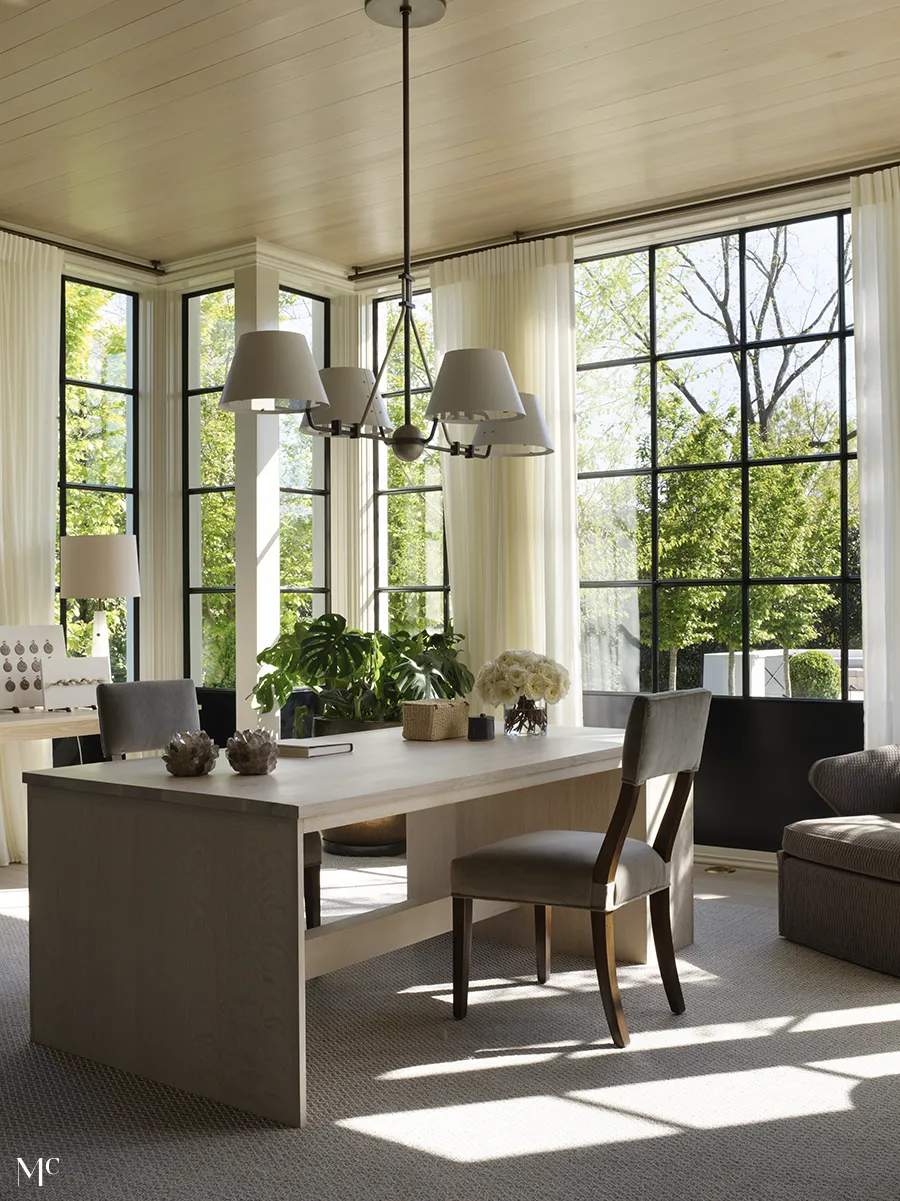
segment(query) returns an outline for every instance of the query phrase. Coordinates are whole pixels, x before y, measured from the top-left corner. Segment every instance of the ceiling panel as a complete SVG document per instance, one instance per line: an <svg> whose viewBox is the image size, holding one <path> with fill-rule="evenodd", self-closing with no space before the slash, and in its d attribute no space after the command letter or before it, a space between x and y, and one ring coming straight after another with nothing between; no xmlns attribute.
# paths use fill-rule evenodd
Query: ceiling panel
<svg viewBox="0 0 900 1201"><path fill-rule="evenodd" d="M678 0L450 0L444 22L413 34L413 234L416 253L509 235L513 232L681 202L892 157L900 150L900 11L892 0L856 0L853 6L819 0L724 0L693 4ZM393 260L400 250L399 35L368 21L358 0L34 0L24 8L0 1L0 219L166 262L258 237L350 265Z"/></svg>

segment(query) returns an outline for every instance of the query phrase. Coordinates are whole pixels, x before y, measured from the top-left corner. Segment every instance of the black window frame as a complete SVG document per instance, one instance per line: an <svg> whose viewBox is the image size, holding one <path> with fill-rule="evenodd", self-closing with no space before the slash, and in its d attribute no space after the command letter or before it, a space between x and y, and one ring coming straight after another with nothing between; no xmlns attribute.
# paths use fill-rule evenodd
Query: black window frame
<svg viewBox="0 0 900 1201"><path fill-rule="evenodd" d="M68 491L117 494L130 498L131 528L125 532L134 533L140 553L140 486L139 475L140 451L140 294L134 290L76 276L65 274L61 277L58 421L58 538L67 534ZM66 374L67 359L66 288L69 283L127 296L131 301L130 349L131 353L131 386L110 385L75 379ZM107 485L70 481L67 472L67 415L66 392L69 385L126 396L131 400L131 439L130 486ZM131 616L127 636L132 667L131 680L140 680L140 597L131 598ZM59 596L60 621L65 639L67 635L67 599ZM59 555L59 544L57 540L57 560Z"/></svg>
<svg viewBox="0 0 900 1201"><path fill-rule="evenodd" d="M751 642L750 617L750 587L769 584L821 584L839 587L841 701L849 701L850 587L860 588L860 575L849 572L849 527L848 482L849 464L859 461L857 451L850 451L847 420L848 368L852 363L854 324L847 325L845 263L850 208L759 222L744 226L654 242L633 248L577 257L575 265L647 253L650 354L575 364L577 373L619 366L647 366L650 373L650 466L608 470L577 472L577 480L647 476L651 478L651 565L648 579L579 580L579 593L592 588L651 589L652 640L650 650L651 691L660 691L660 652L658 628L659 591L679 587L740 586L742 607L741 690L723 700L749 699ZM757 577L750 573L750 471L756 467L835 462L840 466L840 573L833 575ZM826 219L835 219L838 274L837 321L834 330L780 338L748 339L746 313L746 236L754 232ZM817 342L835 342L838 348L839 449L833 452L767 458L751 456L749 445L748 351ZM663 475L700 470L741 470L741 572L736 576L698 579L659 578L658 480ZM725 236L738 238L740 335L737 343L680 351L660 351L657 345L656 256L659 250ZM659 362L702 357L736 352L740 357L740 458L725 462L660 465L658 460L657 385ZM584 688L585 696L615 697L633 695L629 692ZM754 700L790 701L808 698L752 696Z"/></svg>

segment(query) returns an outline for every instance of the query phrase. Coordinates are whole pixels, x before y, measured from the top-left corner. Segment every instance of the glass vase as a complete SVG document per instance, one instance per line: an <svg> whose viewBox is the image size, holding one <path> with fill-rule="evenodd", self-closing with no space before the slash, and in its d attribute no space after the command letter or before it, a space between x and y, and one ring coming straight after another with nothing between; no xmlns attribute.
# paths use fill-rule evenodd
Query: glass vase
<svg viewBox="0 0 900 1201"><path fill-rule="evenodd" d="M513 707L505 707L504 732L509 737L543 736L547 733L548 716L545 701L535 701L523 696L518 699Z"/></svg>

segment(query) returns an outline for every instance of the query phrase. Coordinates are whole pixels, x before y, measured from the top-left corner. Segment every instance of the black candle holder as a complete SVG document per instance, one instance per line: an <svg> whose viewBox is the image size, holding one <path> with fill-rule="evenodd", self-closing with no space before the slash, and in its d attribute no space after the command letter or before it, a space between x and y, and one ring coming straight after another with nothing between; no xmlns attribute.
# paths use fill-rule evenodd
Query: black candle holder
<svg viewBox="0 0 900 1201"><path fill-rule="evenodd" d="M483 714L468 717L468 741L483 741L495 739L495 720L493 716Z"/></svg>

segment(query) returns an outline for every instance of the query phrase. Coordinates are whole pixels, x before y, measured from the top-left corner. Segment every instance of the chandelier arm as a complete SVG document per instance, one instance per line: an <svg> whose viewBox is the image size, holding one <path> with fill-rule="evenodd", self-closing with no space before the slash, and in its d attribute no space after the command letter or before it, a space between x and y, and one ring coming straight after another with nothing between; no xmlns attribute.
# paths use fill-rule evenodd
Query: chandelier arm
<svg viewBox="0 0 900 1201"><path fill-rule="evenodd" d="M414 314L411 312L411 324L415 337L420 356L421 361L424 367L429 388L433 389L434 383L423 346L419 330L414 318Z"/></svg>
<svg viewBox="0 0 900 1201"><path fill-rule="evenodd" d="M364 424L372 406L376 394L386 369L389 359L397 338L403 319L402 312L398 317L395 324L380 366L377 372L376 377L359 424Z"/></svg>

